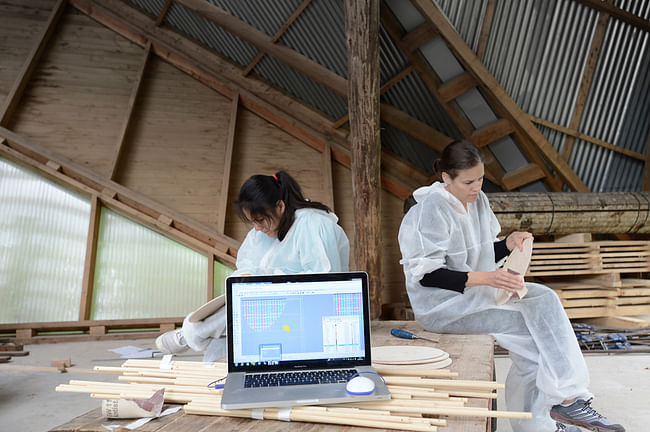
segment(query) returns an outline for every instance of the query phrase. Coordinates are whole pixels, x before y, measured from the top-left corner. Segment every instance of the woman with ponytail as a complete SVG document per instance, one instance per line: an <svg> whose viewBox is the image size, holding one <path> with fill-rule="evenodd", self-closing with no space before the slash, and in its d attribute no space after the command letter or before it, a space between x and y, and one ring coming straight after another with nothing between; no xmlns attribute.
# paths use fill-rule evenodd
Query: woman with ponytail
<svg viewBox="0 0 650 432"><path fill-rule="evenodd" d="M279 171L272 175L252 175L241 187L235 203L241 218L252 226L238 251L235 274L286 274L349 271L349 241L344 231L338 224L338 218L326 205L306 199L298 183L287 172ZM204 361L212 361L225 355L225 339L221 336L225 328L225 314L223 308L202 321L192 322L186 317L182 329L167 332L156 339L157 348L164 353L176 353L186 351L188 347L200 352L205 350Z"/></svg>

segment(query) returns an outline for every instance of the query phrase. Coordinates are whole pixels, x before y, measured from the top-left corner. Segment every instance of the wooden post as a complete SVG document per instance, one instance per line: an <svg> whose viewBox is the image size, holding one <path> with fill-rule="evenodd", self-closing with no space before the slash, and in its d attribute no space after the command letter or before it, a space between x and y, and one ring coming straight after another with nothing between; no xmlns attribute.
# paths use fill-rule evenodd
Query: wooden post
<svg viewBox="0 0 650 432"><path fill-rule="evenodd" d="M650 191L650 129L648 132L648 137L646 150L644 170L643 176L642 187L642 191Z"/></svg>
<svg viewBox="0 0 650 432"><path fill-rule="evenodd" d="M82 288L82 292L80 300L79 321L91 319L90 315L91 309L94 280L99 226L101 214L101 206L97 195L91 196L91 208L90 217L87 240Z"/></svg>
<svg viewBox="0 0 650 432"><path fill-rule="evenodd" d="M381 227L380 208L381 204L380 173L380 157L381 153L379 92L380 88L379 51L379 0L370 0L362 2L351 0L345 0L345 19L348 56L348 94L350 133L349 140L352 146L351 163L355 226L354 241L354 255L357 269L366 271L369 276L371 318L378 318L381 310Z"/></svg>

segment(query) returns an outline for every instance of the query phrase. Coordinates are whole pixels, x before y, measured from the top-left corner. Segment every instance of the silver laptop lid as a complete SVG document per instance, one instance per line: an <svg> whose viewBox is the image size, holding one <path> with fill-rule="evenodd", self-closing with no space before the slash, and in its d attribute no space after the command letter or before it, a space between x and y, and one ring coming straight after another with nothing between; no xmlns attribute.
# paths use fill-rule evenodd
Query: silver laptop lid
<svg viewBox="0 0 650 432"><path fill-rule="evenodd" d="M368 289L367 274L363 272L332 273L254 276L230 276L226 282L227 328L228 344L228 372L255 372L369 366L371 361Z"/></svg>

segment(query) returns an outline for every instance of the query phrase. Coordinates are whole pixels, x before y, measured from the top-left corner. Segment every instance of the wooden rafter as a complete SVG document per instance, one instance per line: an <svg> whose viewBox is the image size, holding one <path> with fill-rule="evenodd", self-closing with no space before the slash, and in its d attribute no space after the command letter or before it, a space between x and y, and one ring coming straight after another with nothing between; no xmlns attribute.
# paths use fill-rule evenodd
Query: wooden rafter
<svg viewBox="0 0 650 432"><path fill-rule="evenodd" d="M445 16L431 0L411 0L420 13L438 29L442 38L455 56L474 77L480 85L482 89L488 92L486 96L497 114L508 119L517 127L517 131L514 135L520 147L526 154L531 162L537 163L541 169L546 170L535 149L530 148L531 143L544 156L546 161L555 169L558 174L573 190L584 192L589 190L578 176L522 111L483 64L466 44ZM553 187L557 187L548 173L546 177L548 183Z"/></svg>
<svg viewBox="0 0 650 432"><path fill-rule="evenodd" d="M287 65L340 95L346 96L346 79L340 76L307 57L300 54L288 47L274 42L272 38L268 36L263 32L228 13L217 6L203 0L176 0L176 3L180 4L216 24L220 27Z"/></svg>
<svg viewBox="0 0 650 432"><path fill-rule="evenodd" d="M0 108L0 126L7 127L10 120L31 77L45 48L47 45L63 13L67 4L67 0L58 0L51 13L45 26L36 40L36 42L19 72L17 78L9 92L5 97L4 103Z"/></svg>
<svg viewBox="0 0 650 432"><path fill-rule="evenodd" d="M109 167L109 174L108 178L114 179L116 174L120 158L123 152L124 143L127 136L133 115L133 112L141 86L151 50L151 43L147 42L141 64L137 74L135 83L132 89L130 97L125 112L125 118L121 129L118 138Z"/></svg>
<svg viewBox="0 0 650 432"><path fill-rule="evenodd" d="M388 81L380 87L380 96L390 89L396 85L413 71L414 69L412 65L410 65L398 73ZM334 128L338 128L347 123L350 114L346 113L345 115L332 124ZM402 114L407 115L406 112Z"/></svg>
<svg viewBox="0 0 650 432"><path fill-rule="evenodd" d="M600 12L593 36L591 45L579 88L572 115L569 124L569 129L573 130L577 130L580 124L590 88L592 82L600 52L605 35L608 21L609 21L609 14L605 12ZM565 160L569 162L575 140L574 136L568 136L565 142L562 155Z"/></svg>
<svg viewBox="0 0 650 432"><path fill-rule="evenodd" d="M626 11L614 5L612 0L605 1L601 0L576 0L579 2L591 8L608 14L615 18L634 26L646 32L650 33L650 21L639 16Z"/></svg>
<svg viewBox="0 0 650 432"><path fill-rule="evenodd" d="M473 127L454 101L445 102L438 91L442 83L418 50L410 51L403 41L406 33L397 19L390 11L388 6L384 4L381 10L381 20L384 27L397 45L405 54L428 89L441 104L445 110L452 119L461 133L466 139L470 139L473 131ZM482 150L486 156L486 177L496 184L502 186L500 179L503 177L503 170L488 148Z"/></svg>
<svg viewBox="0 0 650 432"><path fill-rule="evenodd" d="M274 35L271 40L274 43L276 43L288 29L291 25L300 15L304 10L311 2L313 0L304 0L296 9L293 13L281 27ZM251 62L244 70L242 73L243 76L247 76L253 69L262 59L264 55L264 52L259 52L255 58Z"/></svg>
<svg viewBox="0 0 650 432"><path fill-rule="evenodd" d="M330 142L332 147L332 157L345 166L350 167L350 151L346 132L334 129L330 119L262 81L241 76L241 69L222 59L217 55L173 31L162 27L157 27L151 18L118 0L70 0L71 5L135 43L144 46L149 39L155 54L231 100L238 91L241 105L305 143L320 151L324 151L326 142ZM382 178L382 187L401 198L407 197L414 188L421 185L418 179L426 179L427 175L411 164L401 161L389 151L382 150L382 159L386 161ZM398 180L392 173L399 172ZM385 169L390 166L390 173Z"/></svg>
<svg viewBox="0 0 650 432"><path fill-rule="evenodd" d="M442 152L446 145L452 142L454 139L446 135L425 123L407 115L402 111L385 102L381 104L381 116L384 121L401 130L406 131L408 130L410 135L419 140L438 152Z"/></svg>
<svg viewBox="0 0 650 432"><path fill-rule="evenodd" d="M156 26L159 26L163 24L166 15L174 0L166 0L156 20Z"/></svg>
<svg viewBox="0 0 650 432"><path fill-rule="evenodd" d="M565 127L531 115L530 117L532 122L558 131L577 139L583 140L621 154L635 159L644 161L645 157L643 154L617 146L613 144L596 138L582 133L576 130Z"/></svg>
<svg viewBox="0 0 650 432"><path fill-rule="evenodd" d="M496 4L496 0L488 0L485 9L483 20L481 25L481 29L479 37L479 41L477 47L476 56L482 60L487 46L487 43L493 20Z"/></svg>

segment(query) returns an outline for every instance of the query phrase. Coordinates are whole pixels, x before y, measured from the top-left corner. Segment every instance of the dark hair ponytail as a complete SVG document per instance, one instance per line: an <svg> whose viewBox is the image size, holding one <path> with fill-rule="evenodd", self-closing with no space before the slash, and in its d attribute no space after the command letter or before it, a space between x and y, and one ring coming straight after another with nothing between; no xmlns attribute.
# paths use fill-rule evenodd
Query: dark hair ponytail
<svg viewBox="0 0 650 432"><path fill-rule="evenodd" d="M236 204L241 219L247 222L252 222L245 216L244 209L253 217L258 216L270 218L278 202L283 200L285 211L281 218L278 230L278 238L281 242L295 221L295 210L302 208L313 208L330 212L329 207L319 202L310 201L304 198L300 187L294 178L284 171L279 171L270 176L264 175L254 175L244 182L240 189Z"/></svg>
<svg viewBox="0 0 650 432"><path fill-rule="evenodd" d="M480 163L484 162L482 154L479 148L472 143L466 140L456 140L446 146L440 157L433 162L433 170L439 177L445 171L453 180L459 173L459 171L474 167Z"/></svg>

